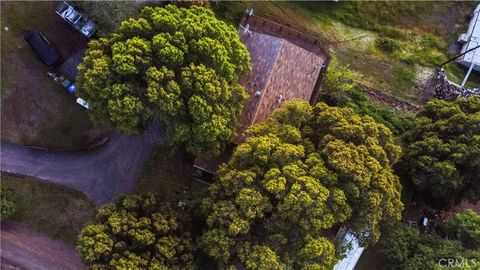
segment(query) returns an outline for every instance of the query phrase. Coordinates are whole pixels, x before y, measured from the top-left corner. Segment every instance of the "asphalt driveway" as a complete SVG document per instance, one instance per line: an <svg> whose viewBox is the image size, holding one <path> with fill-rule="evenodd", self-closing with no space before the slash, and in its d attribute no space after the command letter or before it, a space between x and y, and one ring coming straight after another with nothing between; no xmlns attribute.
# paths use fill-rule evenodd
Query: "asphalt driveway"
<svg viewBox="0 0 480 270"><path fill-rule="evenodd" d="M14 173L69 186L85 192L99 205L109 202L122 193L131 192L153 145L160 137L160 132L148 131L140 135L129 135L114 133L105 145L95 150L82 152L55 152L31 148L2 142L0 146L0 167L2 172Z"/></svg>

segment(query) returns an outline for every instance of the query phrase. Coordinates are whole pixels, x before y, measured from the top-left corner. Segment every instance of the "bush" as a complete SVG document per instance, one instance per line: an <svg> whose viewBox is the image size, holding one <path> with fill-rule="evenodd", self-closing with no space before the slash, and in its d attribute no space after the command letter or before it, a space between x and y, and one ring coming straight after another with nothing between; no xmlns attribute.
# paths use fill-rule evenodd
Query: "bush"
<svg viewBox="0 0 480 270"><path fill-rule="evenodd" d="M400 49L400 45L399 45L398 41L388 38L377 38L375 41L375 43L376 47L387 53L392 53Z"/></svg>
<svg viewBox="0 0 480 270"><path fill-rule="evenodd" d="M458 238L464 247L471 249L480 249L480 214L471 209L467 209L462 213L457 213L451 220L441 225L446 233L454 238Z"/></svg>
<svg viewBox="0 0 480 270"><path fill-rule="evenodd" d="M368 115L375 119L376 121L385 125L392 131L394 135L399 136L407 132L413 125L414 116L407 113L397 111L385 105L377 104L372 103L364 94L357 84L351 91L345 92L338 91L327 96L325 96L323 101L332 106L348 107L353 109L357 113L361 115Z"/></svg>
<svg viewBox="0 0 480 270"><path fill-rule="evenodd" d="M9 195L6 191L4 187L2 186L0 190L0 219L3 220L7 219L11 217L15 214L16 210L14 203L10 200Z"/></svg>

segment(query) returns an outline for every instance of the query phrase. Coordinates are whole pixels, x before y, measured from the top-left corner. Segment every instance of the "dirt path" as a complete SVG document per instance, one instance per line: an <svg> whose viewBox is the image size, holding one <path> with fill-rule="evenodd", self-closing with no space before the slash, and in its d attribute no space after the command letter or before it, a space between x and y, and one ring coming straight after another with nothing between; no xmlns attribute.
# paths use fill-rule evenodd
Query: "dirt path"
<svg viewBox="0 0 480 270"><path fill-rule="evenodd" d="M394 109L401 111L417 112L422 108L418 105L402 101L393 96L385 94L385 93L379 90L363 85L361 85L361 89L362 89L366 96L375 101L378 101L383 103L389 106Z"/></svg>
<svg viewBox="0 0 480 270"><path fill-rule="evenodd" d="M1 269L12 269L57 270L87 269L83 265L75 248L58 241L49 238L39 233L35 232L20 224L3 220L1 224L1 232L0 236L1 242Z"/></svg>
<svg viewBox="0 0 480 270"><path fill-rule="evenodd" d="M154 143L160 136L159 132L146 132L141 135L126 135L115 133L105 145L95 150L84 152L55 152L30 148L23 146L10 144L2 142L0 146L0 163L1 171L28 176L69 186L85 192L99 205L110 201L121 194L132 190Z"/></svg>

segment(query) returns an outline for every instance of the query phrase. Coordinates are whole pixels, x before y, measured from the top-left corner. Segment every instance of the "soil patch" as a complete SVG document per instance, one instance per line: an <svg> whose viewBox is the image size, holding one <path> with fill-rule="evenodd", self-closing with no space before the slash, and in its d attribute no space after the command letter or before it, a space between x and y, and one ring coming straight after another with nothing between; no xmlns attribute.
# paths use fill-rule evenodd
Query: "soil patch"
<svg viewBox="0 0 480 270"><path fill-rule="evenodd" d="M93 202L85 193L63 186L25 177L17 176L2 173L2 187L8 200L12 201L15 206L16 212L11 218L14 221L23 223L35 230L46 234L53 238L61 240L73 246L76 242L77 236L84 225L91 220L92 220L95 214L95 206Z"/></svg>
<svg viewBox="0 0 480 270"><path fill-rule="evenodd" d="M23 225L14 222L2 221L1 226L1 269L38 269L61 270L86 269L82 263L77 252L74 247L55 240L51 239L46 236L33 231Z"/></svg>

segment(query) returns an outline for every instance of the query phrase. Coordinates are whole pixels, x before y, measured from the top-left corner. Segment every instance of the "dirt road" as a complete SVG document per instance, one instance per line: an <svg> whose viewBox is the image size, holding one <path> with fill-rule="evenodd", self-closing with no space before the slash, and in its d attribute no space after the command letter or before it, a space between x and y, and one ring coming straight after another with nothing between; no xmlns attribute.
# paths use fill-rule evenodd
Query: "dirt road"
<svg viewBox="0 0 480 270"><path fill-rule="evenodd" d="M52 270L62 270L87 269L83 265L76 250L73 246L69 246L63 243L49 238L43 235L33 231L22 225L17 223L6 221L1 222L1 232L0 236L1 242L1 269L17 269Z"/></svg>
<svg viewBox="0 0 480 270"><path fill-rule="evenodd" d="M121 194L132 190L154 143L161 136L156 132L146 132L141 135L126 135L115 133L105 145L95 150L83 152L55 152L25 147L2 142L0 146L0 166L2 172L14 173L69 186L85 192L99 205L110 201Z"/></svg>

